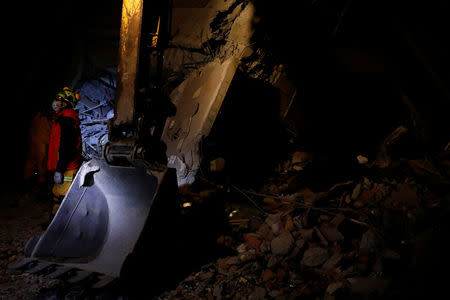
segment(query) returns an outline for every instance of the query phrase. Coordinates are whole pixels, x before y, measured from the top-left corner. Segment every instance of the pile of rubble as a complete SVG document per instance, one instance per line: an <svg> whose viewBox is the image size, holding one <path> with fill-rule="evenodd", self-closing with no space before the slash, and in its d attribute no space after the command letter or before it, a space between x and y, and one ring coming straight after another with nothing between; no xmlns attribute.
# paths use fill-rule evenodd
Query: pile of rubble
<svg viewBox="0 0 450 300"><path fill-rule="evenodd" d="M362 156L354 157L359 167L354 177L320 190L308 186L303 179L314 164L312 154L295 151L289 160L281 164L274 176L258 191L240 189L232 184L226 194L244 196L248 201L242 209L247 215L239 215L235 206L229 214L229 227L216 241L229 250L226 254L199 268L177 284L175 289L162 292L156 299L309 299L387 299L431 297L445 289L445 277L438 272L445 271L448 263L450 216L450 150L448 145L441 153L407 158L394 158L389 147L382 147L378 156L373 161ZM30 236L43 233L40 225L46 218L47 204L29 200L34 205L20 205L24 210L15 210L0 216L0 299L88 299L80 294L93 294L92 299L124 299L122 291L105 290L112 295L102 296L99 291L78 290L58 280L46 280L35 275L7 269L14 263L20 260L25 242ZM214 201L215 190L211 189L198 194L202 201ZM224 187L217 183L215 189L225 191ZM392 135L385 142L392 145Z"/></svg>
<svg viewBox="0 0 450 300"><path fill-rule="evenodd" d="M436 271L431 270L437 265L447 263L444 247L439 251L431 247L443 245L447 239L448 215L447 203L450 199L449 188L449 152L444 150L434 162L427 158L378 160L371 163L364 156L357 157L364 175L347 181L338 183L323 191L314 191L298 183L311 159L310 155L299 152L294 153L291 160L285 163L278 177L272 179L260 192L242 191L262 212L238 223L229 235L220 237L218 241L234 250L234 255L220 258L187 277L174 290L163 293L157 299L331 299L372 299L427 295L432 294L435 287L429 286L428 280L433 282ZM295 189L295 193L285 193Z"/></svg>

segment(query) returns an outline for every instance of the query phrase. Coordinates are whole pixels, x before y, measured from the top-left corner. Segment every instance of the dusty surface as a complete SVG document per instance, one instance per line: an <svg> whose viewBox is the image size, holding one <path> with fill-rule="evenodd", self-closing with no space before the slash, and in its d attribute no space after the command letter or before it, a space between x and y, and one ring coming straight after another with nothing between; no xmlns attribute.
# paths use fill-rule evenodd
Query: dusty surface
<svg viewBox="0 0 450 300"><path fill-rule="evenodd" d="M28 193L17 193L12 192L3 194L2 199L0 213L0 299L35 299L42 290L55 288L62 283L58 280L48 280L38 276L10 269L10 267L23 258L23 249L30 236L42 234L43 230L41 224L48 220L49 202L47 199L37 199L36 190L33 190Z"/></svg>
<svg viewBox="0 0 450 300"><path fill-rule="evenodd" d="M445 279L436 271L448 268L449 262L448 252L449 206L448 153L440 156L372 162L367 163L363 160L353 179L335 184L325 189L316 189L304 182L308 175L308 163L300 152L295 152L275 177L271 178L261 191L246 191L233 187L236 191L246 197L249 204L259 208L248 214L240 212L240 207L235 207L236 216L229 216L233 229L217 240L235 251L233 255L218 258L216 262L206 265L183 280L176 289L162 293L158 299L354 299L411 299L429 297L445 292Z"/></svg>
<svg viewBox="0 0 450 300"><path fill-rule="evenodd" d="M449 267L450 194L449 181L450 154L446 149L441 153L394 158L388 149L382 149L383 154L373 161L356 157L358 164L349 180L336 182L330 186L317 185L321 178L310 176L315 162L310 154L296 151L280 166L259 190L251 190L209 179L201 189L180 189L183 201L192 205L186 208L199 222L189 230L193 234L188 240L194 247L191 258L202 251L202 242L205 238L201 229L212 225L212 209L220 198L224 199L225 219L224 230L215 243L229 250L227 254L217 252L211 261L198 266L188 275L157 295L150 294L132 297L113 287L100 291L92 291L82 287L70 286L59 280L46 280L41 277L7 269L21 259L24 245L31 236L42 233L41 223L47 221L48 201L39 201L32 193L4 194L2 199L10 199L3 204L0 216L0 299L105 299L109 300L128 299L324 299L410 299L432 297L445 291L446 277L440 274ZM17 200L17 207L7 205Z"/></svg>

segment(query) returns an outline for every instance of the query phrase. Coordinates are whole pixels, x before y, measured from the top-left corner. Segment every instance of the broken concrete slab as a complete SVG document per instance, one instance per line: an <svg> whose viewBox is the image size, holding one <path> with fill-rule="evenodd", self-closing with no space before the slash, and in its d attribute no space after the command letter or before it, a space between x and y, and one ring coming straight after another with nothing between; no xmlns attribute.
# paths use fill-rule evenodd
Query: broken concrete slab
<svg viewBox="0 0 450 300"><path fill-rule="evenodd" d="M320 265L324 263L328 258L329 257L327 249L326 249L319 247L312 247L314 248L307 249L304 254L303 259L302 257L301 263L309 267L315 267Z"/></svg>
<svg viewBox="0 0 450 300"><path fill-rule="evenodd" d="M294 244L294 240L292 236L289 232L285 232L276 237L271 241L271 245L272 253L278 255L287 255L292 248Z"/></svg>
<svg viewBox="0 0 450 300"><path fill-rule="evenodd" d="M168 119L161 139L166 143L169 166L177 169L178 185L191 184L195 181L196 173L200 166L199 143L202 137L208 136L241 59L248 55L250 46L250 39L254 33L252 24L255 12L253 4L246 2L221 0L205 2L203 6L196 7L182 5L173 7L170 46L164 58L164 69L168 72L183 73L178 80L183 81L170 92L170 97L177 110L176 115ZM194 68L188 70L182 68L186 63L194 64Z"/></svg>
<svg viewBox="0 0 450 300"><path fill-rule="evenodd" d="M222 63L218 61L213 61L205 66L198 72L192 73L171 93L170 97L172 101L177 108L177 112L175 116L168 118L161 138L167 145L168 166L177 169L177 179L179 185L194 183L196 173L200 165L201 159L198 146L202 137L208 135L217 116L229 86L237 68L239 61L232 57Z"/></svg>
<svg viewBox="0 0 450 300"><path fill-rule="evenodd" d="M325 269L332 269L336 267L343 257L344 256L340 253L335 253L323 264L322 268Z"/></svg>

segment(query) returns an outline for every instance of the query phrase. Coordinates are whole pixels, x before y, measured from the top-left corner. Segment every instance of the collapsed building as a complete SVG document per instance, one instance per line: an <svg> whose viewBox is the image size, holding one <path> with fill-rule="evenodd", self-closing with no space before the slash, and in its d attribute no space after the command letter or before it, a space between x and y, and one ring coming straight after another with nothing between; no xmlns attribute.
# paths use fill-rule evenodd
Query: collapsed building
<svg viewBox="0 0 450 300"><path fill-rule="evenodd" d="M400 279L392 292L386 292L390 276L403 276L405 272L389 270L416 267L409 259L417 253L419 265L427 263L424 239L441 246L442 237L419 230L415 226L434 227L427 213L444 207L448 197L448 126L448 77L443 66L446 56L437 43L431 43L425 33L435 27L414 28L415 19L397 7L387 12L379 5L362 4L355 1L301 1L300 9L287 1L276 4L264 1L226 0L175 0L144 3L140 30L133 32L139 40L133 56L120 57L124 53L120 28L90 27L84 42L85 51L74 51L78 64L68 72L66 80L83 95L77 106L80 115L86 171L83 176L107 167L95 162L105 156L112 162L120 155L128 159L132 156L107 147L111 143L134 134L127 119L142 117L142 128L160 141L148 143L157 154L136 151L133 155L160 162L174 172L178 188L158 180L158 185L179 192L180 215L164 214L166 207L149 208L150 223L144 218L139 231L169 223L157 241L144 241L138 235L123 248L140 254L167 259L150 265L105 254L105 261L114 261L114 268L98 262L95 268L104 270L100 286L110 284L112 277L133 273L133 280L143 286L151 280L169 281L174 278L160 273L169 266L193 267L178 255L182 253L201 265L206 257L214 261L182 280L175 286L166 282L168 291L158 296L165 299L226 298L242 299L295 299L299 297L345 298L376 294L395 297L403 292L405 283ZM115 182L105 197L128 196L135 207L141 207L138 193L124 191L127 184L136 189L147 184L147 173L139 171L142 181L137 177L124 184ZM18 268L30 267L32 273L62 274L61 269L44 271L55 262L34 265L32 259L19 262ZM110 248L99 242L83 252L89 259ZM36 240L27 244L29 254L47 256L48 250L33 248L45 243ZM75 272L72 282L90 281L93 270ZM141 273L135 267L141 263L155 269ZM219 258L214 257L216 243L225 248ZM445 214L438 217L438 227L446 228ZM101 230L104 235L114 222L109 219ZM126 203L113 207L126 215ZM416 244L411 235L421 232L421 242ZM135 101L132 109L124 104L127 97ZM111 182L121 174L107 173ZM114 206L105 198L106 210ZM88 180L79 178L80 189ZM376 22L381 15L389 22ZM126 69L135 62L136 70ZM79 268L85 261L74 261ZM128 262L133 268L121 269ZM127 140L119 146L130 147ZM130 9L130 25L134 16Z"/></svg>
<svg viewBox="0 0 450 300"><path fill-rule="evenodd" d="M168 120L162 138L168 148L167 152L169 165L177 169L179 185L192 184L201 165L200 144L203 139L207 138L219 113L225 111L221 108L240 63L253 54L252 41L256 15L253 5L245 2L215 3L200 2L192 4L175 3L171 15L171 37L164 52L163 64L162 68L165 92L169 94L172 102L177 108L178 114ZM113 104L116 75L113 70L97 66L96 79L90 73L89 78L74 83L84 97L78 105L82 116L82 124L84 151L87 158L99 157L101 153L100 146L105 144L105 137L107 120L113 117L111 111ZM280 71L270 71L271 78L266 74L245 75L242 80L247 80L251 83L255 94L260 86L273 96L273 101L262 108L256 103L242 105L241 110L257 109L266 110L260 118L268 117L272 125L278 127L274 129L266 128L266 133L273 133L281 128L274 110L280 111L280 115L287 115L296 95L296 89L292 82L288 81L282 73L280 65ZM140 59L151 64L152 59L156 61L155 52ZM252 65L257 65L258 54L245 63L253 69ZM280 101L276 85L285 85ZM248 137L258 133L248 131ZM261 94L260 101L271 101L265 99ZM147 47L151 41L143 40ZM241 122L245 122L245 116L241 116ZM224 12L216 16L218 10ZM147 71L155 73L155 69Z"/></svg>
<svg viewBox="0 0 450 300"><path fill-rule="evenodd" d="M285 10L272 8L277 17L268 18L269 4L243 1L219 3L175 1L171 12L170 37L165 48L162 69L165 92L178 109L178 115L167 121L163 139L169 148L167 152L171 166L177 166L179 184L192 183L201 163L199 145L201 140L207 141L209 133L213 130L210 140L219 135L211 144L222 141L222 153L226 147L226 126L248 130L246 136L239 139L241 143L254 137L253 142L261 142L256 136L265 132L283 146L293 140L321 158L322 163L337 163L335 157L347 162L358 155L373 156L376 148L386 135L402 124L412 124L424 143L441 147L446 142L441 133L446 124L441 112L445 111L445 88L443 82L405 32L401 31L403 24L393 24L394 31L389 27L372 28L368 20L362 23L370 37L360 36L358 25L351 25L344 31L338 21L334 32L335 40L325 40L320 37L330 28L320 24L326 17L319 14L337 14L338 9L325 5L308 7L282 18ZM92 63L86 65L83 77L91 78L74 82L74 86L80 87L89 80L103 79L93 91L91 98L102 96L112 110L114 79L113 59L108 62L95 61L102 46L93 43ZM145 54L140 59L148 76L154 76L157 56L144 49L151 44L158 21L154 20L145 29L151 37L142 40ZM339 18L340 22L359 24L361 15L368 14L366 8L353 5L356 14ZM85 122L91 126L105 121L108 106L104 106L100 117L88 117ZM297 13L302 14L301 22L319 25L309 31L293 21ZM426 104L422 95L427 88L431 89L436 103ZM303 36L304 44L295 45L295 36L289 37L291 27ZM97 39L108 34L116 39L118 35L97 28L92 37ZM91 138L85 139L90 152L99 143ZM83 98L90 113L96 112L88 96ZM256 123L268 125L263 130L252 130L248 127ZM235 117L241 122L237 125L220 119ZM431 77L426 80L419 75L422 67ZM244 146L232 153L239 161L239 153L248 148ZM250 115L272 122L250 121ZM235 105L239 96L247 100ZM203 89L210 84L214 86L215 90ZM278 116L269 112L278 109ZM252 155L257 155L257 150L253 148ZM410 83L422 81L420 85ZM325 90L321 85L330 87ZM88 72L89 68L97 71Z"/></svg>

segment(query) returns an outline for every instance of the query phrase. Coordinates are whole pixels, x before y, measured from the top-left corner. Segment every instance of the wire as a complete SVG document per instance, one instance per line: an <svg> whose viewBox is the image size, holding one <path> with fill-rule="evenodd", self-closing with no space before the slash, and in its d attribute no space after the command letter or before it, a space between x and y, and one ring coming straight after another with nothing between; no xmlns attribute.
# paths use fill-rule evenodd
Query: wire
<svg viewBox="0 0 450 300"><path fill-rule="evenodd" d="M240 189L233 185L230 186L233 188L244 195L254 206L264 214L267 214L259 205L244 192L240 190Z"/></svg>

